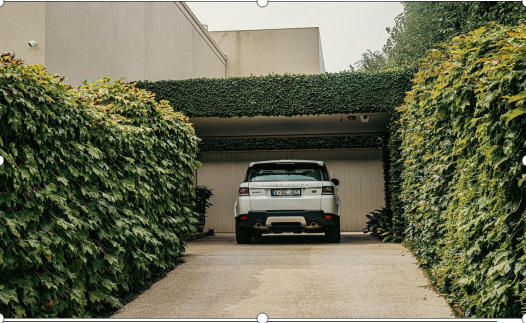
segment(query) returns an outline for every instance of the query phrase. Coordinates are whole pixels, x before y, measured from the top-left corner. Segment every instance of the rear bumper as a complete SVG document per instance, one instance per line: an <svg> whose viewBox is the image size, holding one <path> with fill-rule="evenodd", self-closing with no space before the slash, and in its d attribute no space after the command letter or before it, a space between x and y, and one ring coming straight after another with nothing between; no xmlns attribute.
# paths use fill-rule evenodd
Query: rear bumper
<svg viewBox="0 0 526 323"><path fill-rule="evenodd" d="M242 214L236 217L236 228L262 233L274 233L293 232L297 233L306 232L324 232L327 227L336 227L339 223L339 216L333 214L325 213L320 210L307 210L305 211L249 211L248 214ZM325 216L326 214L332 216L329 220ZM241 219L246 216L245 220Z"/></svg>

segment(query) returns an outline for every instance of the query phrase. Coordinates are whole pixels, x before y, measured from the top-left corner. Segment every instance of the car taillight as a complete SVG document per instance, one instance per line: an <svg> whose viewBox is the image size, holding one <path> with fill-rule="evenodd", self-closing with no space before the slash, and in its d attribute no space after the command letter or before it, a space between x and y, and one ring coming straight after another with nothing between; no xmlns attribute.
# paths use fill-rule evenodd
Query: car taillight
<svg viewBox="0 0 526 323"><path fill-rule="evenodd" d="M249 188L245 187L241 187L240 189L239 187L239 196L247 196L251 195L249 193Z"/></svg>
<svg viewBox="0 0 526 323"><path fill-rule="evenodd" d="M327 195L334 195L334 187L332 186L323 186L322 189L322 194Z"/></svg>
<svg viewBox="0 0 526 323"><path fill-rule="evenodd" d="M248 216L246 215L244 215L239 218L242 220L246 220Z"/></svg>
<svg viewBox="0 0 526 323"><path fill-rule="evenodd" d="M327 219L331 219L334 217L332 215L326 214L325 213L325 218Z"/></svg>

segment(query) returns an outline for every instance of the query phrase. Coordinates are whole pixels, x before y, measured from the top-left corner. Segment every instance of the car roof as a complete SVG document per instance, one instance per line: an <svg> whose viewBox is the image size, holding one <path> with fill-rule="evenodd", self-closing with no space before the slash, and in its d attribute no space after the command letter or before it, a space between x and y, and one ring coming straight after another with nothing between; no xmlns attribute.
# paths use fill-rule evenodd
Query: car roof
<svg viewBox="0 0 526 323"><path fill-rule="evenodd" d="M282 160L274 160L262 161L254 162L250 163L250 167L251 167L257 164L261 164L278 163L288 163L292 164L297 163L314 163L319 165L322 166L324 165L324 162L322 161L308 160L298 160L290 159L292 160L286 159Z"/></svg>

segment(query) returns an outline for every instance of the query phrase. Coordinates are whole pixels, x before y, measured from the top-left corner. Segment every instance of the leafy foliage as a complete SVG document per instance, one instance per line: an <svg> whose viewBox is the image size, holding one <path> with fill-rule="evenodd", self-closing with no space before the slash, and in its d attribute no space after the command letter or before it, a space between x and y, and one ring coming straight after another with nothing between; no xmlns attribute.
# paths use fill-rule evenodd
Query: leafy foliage
<svg viewBox="0 0 526 323"><path fill-rule="evenodd" d="M206 213L206 209L211 206L212 206L212 204L208 202L211 196L213 196L212 190L205 186L200 185L202 186L196 186L195 189L195 204L194 211L198 213Z"/></svg>
<svg viewBox="0 0 526 323"><path fill-rule="evenodd" d="M220 151L266 150L319 149L350 148L357 148L380 147L383 145L383 136L331 136L329 137L294 137L272 138L258 138L236 139L203 139L199 145L199 152Z"/></svg>
<svg viewBox="0 0 526 323"><path fill-rule="evenodd" d="M405 92L411 87L412 70L393 70L380 73L367 73L363 72L307 75L272 75L260 77L235 77L223 79L214 79L164 80L152 82L146 81L136 82L138 87L154 92L158 99L167 100L173 103L176 109L191 117L287 116L371 112L389 112L404 101Z"/></svg>
<svg viewBox="0 0 526 323"><path fill-rule="evenodd" d="M400 113L395 110L389 114L388 131L388 138L384 141L386 145L383 150L384 176L389 177L384 180L389 185L385 187L385 192L386 205L392 215L392 225L386 228L392 237L391 241L396 242L400 242L404 239L407 222L404 216L404 199L401 194L402 190L402 183L403 179L402 174L403 162L400 149L401 143L401 137L399 132L400 124Z"/></svg>
<svg viewBox="0 0 526 323"><path fill-rule="evenodd" d="M410 245L424 266L430 267L439 289L468 317L519 317L526 306L526 202L526 167L520 162L526 151L526 26L512 28L489 24L464 36L458 36L438 50L431 51L415 77L415 85L401 108L401 135L403 169L402 198L406 201L405 216L409 229Z"/></svg>
<svg viewBox="0 0 526 323"><path fill-rule="evenodd" d="M385 207L370 214L364 233L370 233L374 236L380 238L380 234L376 232L381 232L385 241L400 242L404 240L407 222L404 216L404 201L402 197L401 190L402 177L401 172L403 165L400 154L400 147L401 143L399 130L400 124L400 113L394 109L389 115L388 129L388 133L383 136L382 157L384 180ZM386 220L389 215L390 220Z"/></svg>
<svg viewBox="0 0 526 323"><path fill-rule="evenodd" d="M177 257L184 252L185 238L192 230L195 214L192 210L194 199L193 172L200 164L195 160L198 140L183 114L173 112L167 102L156 103L154 95L118 80L112 83L106 78L74 88L62 83L63 77L49 75L41 65L24 66L21 62L3 56L0 62L0 154L6 159L0 171L0 312L10 317L76 317L91 316L121 306L120 300L129 290L141 285L146 279L174 266Z"/></svg>
<svg viewBox="0 0 526 323"><path fill-rule="evenodd" d="M383 53L379 51L375 51L367 50L367 52L362 54L362 58L357 62L355 63L357 71L372 72L378 72L387 69L387 57ZM354 66L353 68L351 64L350 68L354 70Z"/></svg>
<svg viewBox="0 0 526 323"><path fill-rule="evenodd" d="M385 242L391 242L396 240L398 238L394 235L393 224L393 218L392 211L388 208L384 208L374 211L367 215L366 216L368 219L366 224L366 228L362 231L365 233L370 233L374 237L378 238Z"/></svg>
<svg viewBox="0 0 526 323"><path fill-rule="evenodd" d="M481 27L488 22L493 21L504 25L515 26L526 20L526 9L520 1L506 2L474 1L454 2L436 1L438 2L403 2L404 12L395 19L395 27L389 30L389 38L383 49L384 53L388 56L388 66L395 67L406 66L414 64L424 57L429 50L437 47L436 44L451 40L452 37L460 35Z"/></svg>

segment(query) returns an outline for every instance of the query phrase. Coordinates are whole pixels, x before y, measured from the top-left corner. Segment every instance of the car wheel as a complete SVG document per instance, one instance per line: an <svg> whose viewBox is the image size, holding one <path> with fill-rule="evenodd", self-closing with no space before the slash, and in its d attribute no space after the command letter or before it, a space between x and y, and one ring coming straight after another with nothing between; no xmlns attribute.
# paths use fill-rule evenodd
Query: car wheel
<svg viewBox="0 0 526 323"><path fill-rule="evenodd" d="M328 243L339 243L341 239L340 226L339 222L338 225L334 227L328 227L325 233L325 238Z"/></svg>
<svg viewBox="0 0 526 323"><path fill-rule="evenodd" d="M236 242L239 244L250 244L252 240L252 237L250 231L239 228L236 227L236 233L235 231L236 237Z"/></svg>

